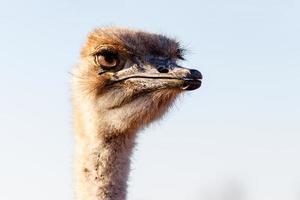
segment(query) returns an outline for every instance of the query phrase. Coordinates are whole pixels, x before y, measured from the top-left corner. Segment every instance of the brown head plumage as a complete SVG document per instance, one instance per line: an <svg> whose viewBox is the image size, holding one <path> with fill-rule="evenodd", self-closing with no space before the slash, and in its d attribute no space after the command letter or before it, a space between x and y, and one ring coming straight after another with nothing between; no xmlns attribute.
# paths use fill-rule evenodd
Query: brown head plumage
<svg viewBox="0 0 300 200"><path fill-rule="evenodd" d="M183 51L178 42L165 36L141 31L132 30L117 28L100 28L90 33L85 44L82 49L80 62L74 73L74 83L75 95L80 93L80 98L87 98L93 102L94 109L100 111L102 120L112 129L111 134L127 131L135 130L161 116L175 99L177 95L186 90L193 90L200 87L202 75L196 70L191 70L180 66L175 62L179 59L183 59Z"/></svg>
<svg viewBox="0 0 300 200"><path fill-rule="evenodd" d="M73 74L72 87L75 129L76 133L76 183L78 200L125 200L131 153L134 146L137 130L143 127L163 115L174 101L178 95L184 91L200 88L202 75L199 71L181 67L177 63L177 59L183 59L183 51L178 42L162 35L132 30L116 28L101 28L90 33L85 44L82 49L80 60Z"/></svg>

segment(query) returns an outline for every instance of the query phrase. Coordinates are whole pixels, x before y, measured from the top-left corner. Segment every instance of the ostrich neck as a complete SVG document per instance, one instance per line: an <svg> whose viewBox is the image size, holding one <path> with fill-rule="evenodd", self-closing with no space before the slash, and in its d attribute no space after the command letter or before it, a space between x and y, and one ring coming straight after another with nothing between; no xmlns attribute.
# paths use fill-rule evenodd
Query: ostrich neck
<svg viewBox="0 0 300 200"><path fill-rule="evenodd" d="M135 134L123 133L119 133L109 137L104 137L103 128L98 127L92 131L77 134L76 141L76 183L77 200L126 200L127 181L129 173L130 163L130 157L134 146Z"/></svg>

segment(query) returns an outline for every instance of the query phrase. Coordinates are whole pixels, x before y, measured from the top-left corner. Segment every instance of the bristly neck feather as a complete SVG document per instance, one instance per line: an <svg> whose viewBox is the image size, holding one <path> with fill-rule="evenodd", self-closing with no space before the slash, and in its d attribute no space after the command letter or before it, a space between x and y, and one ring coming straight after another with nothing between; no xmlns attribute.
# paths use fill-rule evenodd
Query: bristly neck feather
<svg viewBox="0 0 300 200"><path fill-rule="evenodd" d="M130 167L130 157L135 144L136 133L119 133L109 137L105 136L104 129L100 127L95 128L87 128L91 131L84 133L77 132L76 143L76 182L77 200L125 200L126 198L127 183Z"/></svg>

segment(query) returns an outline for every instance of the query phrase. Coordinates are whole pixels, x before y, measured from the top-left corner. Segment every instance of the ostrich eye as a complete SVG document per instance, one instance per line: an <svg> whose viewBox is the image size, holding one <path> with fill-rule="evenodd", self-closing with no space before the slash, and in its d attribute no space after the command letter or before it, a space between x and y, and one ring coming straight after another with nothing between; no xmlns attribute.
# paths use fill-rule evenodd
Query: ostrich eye
<svg viewBox="0 0 300 200"><path fill-rule="evenodd" d="M117 53L105 50L96 55L96 63L102 67L107 69L116 67L119 63L118 53L117 55Z"/></svg>

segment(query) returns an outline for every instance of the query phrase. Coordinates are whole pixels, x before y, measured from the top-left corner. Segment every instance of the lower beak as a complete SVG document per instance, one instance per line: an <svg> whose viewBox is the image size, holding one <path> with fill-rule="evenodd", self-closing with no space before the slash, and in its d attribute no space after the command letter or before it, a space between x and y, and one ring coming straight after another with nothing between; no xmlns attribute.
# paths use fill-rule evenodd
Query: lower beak
<svg viewBox="0 0 300 200"><path fill-rule="evenodd" d="M202 83L201 80L186 80L185 82L184 80L183 88L181 89L189 91L197 89L201 86Z"/></svg>

